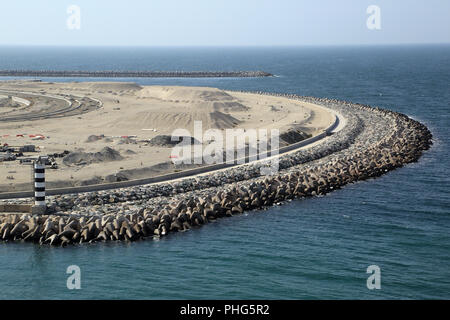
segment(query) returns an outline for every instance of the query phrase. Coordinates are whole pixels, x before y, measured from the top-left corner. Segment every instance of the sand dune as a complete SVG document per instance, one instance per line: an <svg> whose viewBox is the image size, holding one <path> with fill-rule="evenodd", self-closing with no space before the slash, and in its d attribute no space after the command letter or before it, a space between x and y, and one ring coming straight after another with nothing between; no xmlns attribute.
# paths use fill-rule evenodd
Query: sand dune
<svg viewBox="0 0 450 320"><path fill-rule="evenodd" d="M223 129L232 128L242 122L229 113L248 111L250 108L244 105L231 95L222 90L212 88L150 86L135 92L136 97L146 100L146 110L137 112L133 114L125 115L118 120L113 122L108 126L122 125L126 126L134 124L146 128L163 128L173 130L179 128L191 128L194 121L202 121L204 128Z"/></svg>
<svg viewBox="0 0 450 320"><path fill-rule="evenodd" d="M215 88L203 87L185 87L173 86L169 87L161 86L149 86L141 90L137 95L142 98L154 98L163 100L168 101L199 101L203 102L207 101L211 102L216 101L229 101L236 100L232 96L224 91Z"/></svg>
<svg viewBox="0 0 450 320"><path fill-rule="evenodd" d="M209 112L182 112L176 109L166 112L144 111L131 115L126 115L116 120L116 119L105 125L110 128L118 127L127 127L134 126L140 128L155 128L159 130L169 131L181 128L192 129L194 121L201 121L205 128L221 129L232 128L241 122L241 121L228 114L217 111Z"/></svg>
<svg viewBox="0 0 450 320"><path fill-rule="evenodd" d="M181 106L185 106L191 109L198 109L202 111L223 111L227 112L232 111L247 111L249 108L241 103L234 97L222 90L214 88L200 87L171 87L154 86L150 87L146 87L135 94L139 97L142 98L158 99L163 101L176 103Z"/></svg>
<svg viewBox="0 0 450 320"><path fill-rule="evenodd" d="M79 82L75 83L70 83L71 89L95 92L113 93L133 92L141 90L142 88L141 86L135 83L119 82Z"/></svg>

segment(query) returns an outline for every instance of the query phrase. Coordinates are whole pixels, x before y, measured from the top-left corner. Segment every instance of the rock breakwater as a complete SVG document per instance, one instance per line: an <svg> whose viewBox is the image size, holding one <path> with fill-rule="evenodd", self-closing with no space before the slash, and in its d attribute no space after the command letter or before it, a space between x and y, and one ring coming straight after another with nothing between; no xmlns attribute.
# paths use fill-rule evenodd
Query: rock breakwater
<svg viewBox="0 0 450 320"><path fill-rule="evenodd" d="M0 76L19 77L83 77L116 78L137 78L141 77L150 78L187 78L236 77L242 78L255 77L270 77L274 75L263 71L224 71L220 72L208 71L104 71L56 70L0 70Z"/></svg>
<svg viewBox="0 0 450 320"><path fill-rule="evenodd" d="M171 232L186 231L217 219L241 214L245 211L264 208L287 200L322 195L342 187L346 184L379 176L389 171L418 160L422 153L432 145L432 135L424 125L402 114L378 108L336 100L288 95L282 96L323 105L341 114L346 120L345 127L315 145L280 156L279 172L272 176L260 176L260 168L266 164L257 162L175 182L88 193L50 197L52 214L44 216L33 216L29 214L0 216L0 239L7 241L29 241L42 244L59 245L104 241L131 241L164 236Z"/></svg>

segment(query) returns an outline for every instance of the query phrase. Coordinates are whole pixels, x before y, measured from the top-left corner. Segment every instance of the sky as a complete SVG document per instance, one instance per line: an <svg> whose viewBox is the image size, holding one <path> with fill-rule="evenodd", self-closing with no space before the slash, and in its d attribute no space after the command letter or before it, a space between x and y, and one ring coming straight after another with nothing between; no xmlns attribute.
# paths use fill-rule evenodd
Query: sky
<svg viewBox="0 0 450 320"><path fill-rule="evenodd" d="M450 43L450 0L176 0L18 0L10 1L2 0L0 4L0 45L51 45L74 46L290 46L313 45L345 45ZM376 17L374 11L367 12L368 7L375 5L380 10ZM370 29L366 24L371 20ZM73 6L76 10L67 10Z"/></svg>

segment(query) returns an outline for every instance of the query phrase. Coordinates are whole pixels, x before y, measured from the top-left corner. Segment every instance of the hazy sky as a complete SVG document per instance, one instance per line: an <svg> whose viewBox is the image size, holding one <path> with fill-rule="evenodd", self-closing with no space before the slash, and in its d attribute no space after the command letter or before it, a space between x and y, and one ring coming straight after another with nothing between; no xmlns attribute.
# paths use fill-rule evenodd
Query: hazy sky
<svg viewBox="0 0 450 320"><path fill-rule="evenodd" d="M230 45L238 46L253 45L324 45L367 44L422 43L450 43L450 0L245 0L27 0L18 0L10 1L2 0L0 6L0 44L27 45L116 45L161 46ZM370 5L377 5L381 11L381 30L369 30L365 24L369 16L366 11ZM80 7L80 29L70 30L66 23L70 15L66 11L71 4Z"/></svg>

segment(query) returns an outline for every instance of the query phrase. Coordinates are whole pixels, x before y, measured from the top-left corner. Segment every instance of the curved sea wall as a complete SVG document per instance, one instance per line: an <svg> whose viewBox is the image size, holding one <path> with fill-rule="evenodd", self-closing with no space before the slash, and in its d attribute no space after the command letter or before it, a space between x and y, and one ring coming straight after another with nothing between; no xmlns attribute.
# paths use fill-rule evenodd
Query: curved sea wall
<svg viewBox="0 0 450 320"><path fill-rule="evenodd" d="M279 95L325 106L343 115L347 122L343 129L327 137L321 142L308 148L280 155L279 172L272 176L260 176L260 170L264 163L257 162L179 181L96 192L50 197L52 214L44 216L20 215L6 215L0 218L0 239L5 240L31 241L42 244L61 245L88 242L125 240L129 241L164 236L171 232L185 231L222 217L230 217L249 210L260 209L290 199L322 195L353 182L379 176L389 171L415 161L432 145L432 135L424 125L402 114L378 108L336 100L288 95Z"/></svg>

